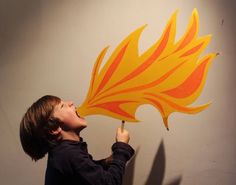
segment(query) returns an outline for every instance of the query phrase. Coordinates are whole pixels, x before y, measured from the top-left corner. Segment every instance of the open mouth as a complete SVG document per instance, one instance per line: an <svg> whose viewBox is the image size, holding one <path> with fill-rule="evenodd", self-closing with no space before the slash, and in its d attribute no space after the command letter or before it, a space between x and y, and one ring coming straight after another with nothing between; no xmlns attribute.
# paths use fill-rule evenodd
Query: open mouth
<svg viewBox="0 0 236 185"><path fill-rule="evenodd" d="M76 115L80 118L82 117L77 113L79 112L75 111Z"/></svg>
<svg viewBox="0 0 236 185"><path fill-rule="evenodd" d="M76 114L79 118L84 120L85 118L80 116L76 110L75 112Z"/></svg>

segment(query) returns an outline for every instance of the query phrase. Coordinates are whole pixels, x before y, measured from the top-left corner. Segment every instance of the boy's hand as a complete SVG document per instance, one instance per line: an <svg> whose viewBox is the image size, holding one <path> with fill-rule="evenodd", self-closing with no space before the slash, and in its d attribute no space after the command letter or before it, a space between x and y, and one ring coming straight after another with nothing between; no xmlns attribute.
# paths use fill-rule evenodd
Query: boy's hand
<svg viewBox="0 0 236 185"><path fill-rule="evenodd" d="M129 132L125 129L123 129L119 127L117 130L116 137L116 141L119 142L123 142L128 144L128 143L130 139Z"/></svg>

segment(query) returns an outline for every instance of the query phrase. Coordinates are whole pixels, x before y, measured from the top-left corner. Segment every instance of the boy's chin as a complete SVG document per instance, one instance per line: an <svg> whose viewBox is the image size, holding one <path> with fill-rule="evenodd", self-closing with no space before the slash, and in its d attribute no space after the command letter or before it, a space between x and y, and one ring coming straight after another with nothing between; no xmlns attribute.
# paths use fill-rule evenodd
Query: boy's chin
<svg viewBox="0 0 236 185"><path fill-rule="evenodd" d="M75 132L78 134L84 129L88 126L87 125L83 125L75 129Z"/></svg>

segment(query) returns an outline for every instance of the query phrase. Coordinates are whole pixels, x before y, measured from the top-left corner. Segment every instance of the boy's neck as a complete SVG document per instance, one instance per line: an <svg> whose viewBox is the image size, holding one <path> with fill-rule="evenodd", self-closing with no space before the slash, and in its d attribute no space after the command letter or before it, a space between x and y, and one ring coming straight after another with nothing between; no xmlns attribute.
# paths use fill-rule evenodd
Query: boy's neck
<svg viewBox="0 0 236 185"><path fill-rule="evenodd" d="M62 138L63 140L67 140L80 141L80 137L79 134L73 131L63 131L61 132Z"/></svg>

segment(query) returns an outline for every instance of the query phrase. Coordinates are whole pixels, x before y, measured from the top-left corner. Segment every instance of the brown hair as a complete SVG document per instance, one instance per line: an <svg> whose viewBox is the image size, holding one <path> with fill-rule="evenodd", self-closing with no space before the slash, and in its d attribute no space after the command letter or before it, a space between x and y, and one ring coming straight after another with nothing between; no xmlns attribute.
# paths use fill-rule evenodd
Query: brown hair
<svg viewBox="0 0 236 185"><path fill-rule="evenodd" d="M60 120L53 117L53 112L56 105L60 103L61 99L55 96L47 95L42 97L32 104L28 109L24 115L20 124L20 138L23 149L25 152L27 154L35 161L44 157L47 152L54 146L58 143L57 136L53 136L50 132L57 129L60 124Z"/></svg>

